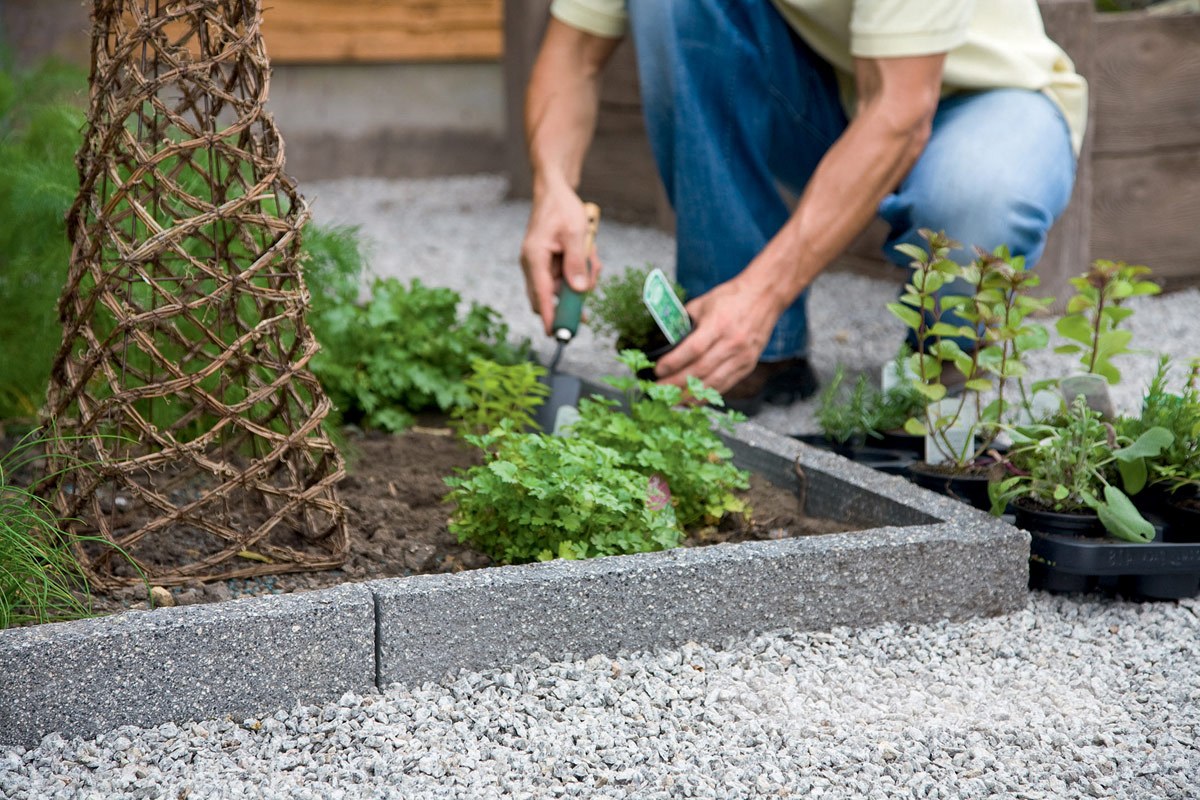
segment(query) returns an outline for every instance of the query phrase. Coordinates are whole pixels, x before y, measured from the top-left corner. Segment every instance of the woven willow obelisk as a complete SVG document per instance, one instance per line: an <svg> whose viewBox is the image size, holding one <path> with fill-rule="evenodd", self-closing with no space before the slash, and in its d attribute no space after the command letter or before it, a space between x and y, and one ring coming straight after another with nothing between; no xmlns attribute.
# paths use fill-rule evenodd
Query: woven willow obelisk
<svg viewBox="0 0 1200 800"><path fill-rule="evenodd" d="M348 534L334 485L344 475L343 461L320 427L330 403L306 365L318 346L304 320L307 298L298 263L299 233L308 213L292 182L283 173L283 144L265 108L269 67L260 32L259 0L94 0L90 111L78 165L82 187L67 222L73 247L70 276L59 304L65 336L53 370L46 417L62 438L52 465L66 471L51 485L56 508L76 533L100 538L124 548L154 583L167 584L336 566L344 560ZM134 582L137 574L111 547L84 542L76 547L94 581L101 587Z"/></svg>

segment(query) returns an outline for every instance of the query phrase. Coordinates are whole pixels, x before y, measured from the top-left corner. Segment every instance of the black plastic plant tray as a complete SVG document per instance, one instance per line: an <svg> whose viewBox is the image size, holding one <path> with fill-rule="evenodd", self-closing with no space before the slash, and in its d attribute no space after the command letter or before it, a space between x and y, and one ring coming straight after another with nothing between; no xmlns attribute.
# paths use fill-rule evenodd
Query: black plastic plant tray
<svg viewBox="0 0 1200 800"><path fill-rule="evenodd" d="M1176 599L1200 594L1200 543L1171 543L1167 542L1131 543L1110 538L1100 539L1031 531L1030 587L1057 592L1116 591L1126 595L1162 599Z"/></svg>

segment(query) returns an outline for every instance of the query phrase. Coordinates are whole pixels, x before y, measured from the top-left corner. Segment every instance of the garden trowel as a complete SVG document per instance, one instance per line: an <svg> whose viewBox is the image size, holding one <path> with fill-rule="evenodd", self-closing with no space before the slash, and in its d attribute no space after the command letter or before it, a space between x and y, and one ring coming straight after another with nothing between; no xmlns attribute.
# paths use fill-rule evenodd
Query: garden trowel
<svg viewBox="0 0 1200 800"><path fill-rule="evenodd" d="M557 368L565 347L574 338L580 323L585 295L574 290L563 280L553 323L553 333L556 341L555 352L543 381L549 388L549 394L542 406L538 409L535 419L542 431L549 433L559 433L577 417L577 405L582 389L581 379L576 376L558 372ZM592 256L600 217L600 209L595 203L586 203L587 225L584 251L589 275L593 274Z"/></svg>

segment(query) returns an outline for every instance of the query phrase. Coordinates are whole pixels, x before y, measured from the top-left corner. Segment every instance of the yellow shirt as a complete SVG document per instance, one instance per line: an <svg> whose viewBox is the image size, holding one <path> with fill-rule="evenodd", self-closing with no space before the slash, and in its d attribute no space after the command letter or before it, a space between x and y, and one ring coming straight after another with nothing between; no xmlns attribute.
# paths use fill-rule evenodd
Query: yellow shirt
<svg viewBox="0 0 1200 800"><path fill-rule="evenodd" d="M1036 0L786 0L773 0L793 28L837 73L844 107L851 116L855 109L853 59L913 56L946 52L942 93L997 88L1022 88L1044 92L1062 111L1070 129L1074 151L1080 151L1087 120L1087 85L1063 50L1046 36ZM554 0L550 9L554 17L579 30L609 38L621 37L627 28L626 0ZM1000 120L997 124L1019 124L1019 120Z"/></svg>

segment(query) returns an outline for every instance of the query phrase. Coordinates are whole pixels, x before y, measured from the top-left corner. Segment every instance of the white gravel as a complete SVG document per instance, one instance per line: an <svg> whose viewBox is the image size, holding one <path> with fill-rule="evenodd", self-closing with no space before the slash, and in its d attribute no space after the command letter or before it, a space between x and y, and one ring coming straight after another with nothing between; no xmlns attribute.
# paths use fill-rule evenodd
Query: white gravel
<svg viewBox="0 0 1200 800"><path fill-rule="evenodd" d="M780 632L730 643L718 651L694 645L659 653L554 663L539 658L512 670L465 674L439 684L344 698L325 707L298 707L259 719L120 729L84 742L50 735L37 748L0 750L0 797L20 800L50 798L544 798L801 797L1200 798L1200 601L1137 604L1102 598L1064 598L1035 593L1023 612L988 620L811 633ZM429 181L345 181L306 186L319 221L357 223L372 242L375 271L451 287L502 310L517 334L530 336L544 353L539 327L527 310L516 259L528 205L504 200L504 180L487 176ZM824 376L840 361L855 369L875 369L888 359L902 331L881 308L895 293L895 283L840 274L823 277L812 289L813 359ZM1179 357L1200 355L1200 294L1194 290L1138 302L1135 343ZM671 269L672 241L659 232L605 222L600 237L608 269L649 261ZM567 366L595 378L616 368L608 346L585 331L568 349ZM1127 381L1115 395L1119 406L1132 409L1154 366L1148 354L1124 360ZM759 420L783 433L813 429L812 401L766 412ZM1041 376L1070 372L1071 359L1046 355L1034 364Z"/></svg>
<svg viewBox="0 0 1200 800"><path fill-rule="evenodd" d="M120 729L87 742L50 735L35 750L0 753L0 795L15 800L62 798L522 798L567 797L605 798L896 797L935 798L1195 798L1200 784L1200 605L1194 602L1148 605L1063 599L1035 593L1027 610L1004 617L967 622L759 636L716 650L694 645L657 654L553 663L536 658L513 670L465 674L443 684L355 697L322 707L300 707L261 718Z"/></svg>

